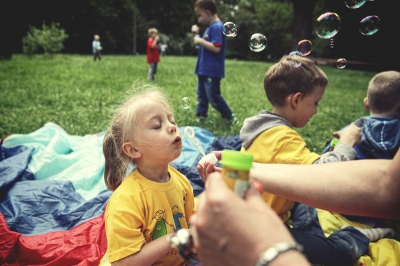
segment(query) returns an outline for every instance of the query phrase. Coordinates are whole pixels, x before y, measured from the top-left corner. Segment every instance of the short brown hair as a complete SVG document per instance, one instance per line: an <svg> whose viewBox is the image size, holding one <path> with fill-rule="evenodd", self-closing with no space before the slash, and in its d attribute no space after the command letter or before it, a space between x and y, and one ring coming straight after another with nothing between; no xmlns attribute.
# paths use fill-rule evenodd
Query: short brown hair
<svg viewBox="0 0 400 266"><path fill-rule="evenodd" d="M195 7L202 9L203 9L207 10L211 12L211 14L216 14L217 12L217 5L215 1L216 0L197 0L195 3Z"/></svg>
<svg viewBox="0 0 400 266"><path fill-rule="evenodd" d="M367 93L368 103L371 111L375 113L383 113L395 111L395 110L400 108L400 72L396 71L385 71L377 74L370 80ZM400 112L400 110L397 111Z"/></svg>
<svg viewBox="0 0 400 266"><path fill-rule="evenodd" d="M318 86L326 87L328 83L328 79L326 75L315 63L315 62L307 58L300 56L295 56L285 55L279 61L269 68L264 77L264 87L267 98L273 106L283 106L285 102L285 98L290 94L300 92L304 95L306 95L310 93Z"/></svg>

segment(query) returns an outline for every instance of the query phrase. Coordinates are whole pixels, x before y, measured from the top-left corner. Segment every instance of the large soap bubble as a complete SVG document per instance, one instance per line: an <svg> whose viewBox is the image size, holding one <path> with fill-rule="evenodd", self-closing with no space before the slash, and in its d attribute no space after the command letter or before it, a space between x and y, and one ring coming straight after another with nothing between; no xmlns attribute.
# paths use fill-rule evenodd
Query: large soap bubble
<svg viewBox="0 0 400 266"><path fill-rule="evenodd" d="M225 24L224 22L223 30L223 34L228 37L235 37L237 34L237 28L235 23L231 22L226 22Z"/></svg>
<svg viewBox="0 0 400 266"><path fill-rule="evenodd" d="M310 54L311 53L311 49L312 45L311 41L304 39L306 40L303 40L299 41L297 46L297 50L302 56L306 56Z"/></svg>
<svg viewBox="0 0 400 266"><path fill-rule="evenodd" d="M265 49L267 45L267 39L263 34L259 33L256 33L252 35L249 41L249 46L251 50L255 52L259 52Z"/></svg>
<svg viewBox="0 0 400 266"><path fill-rule="evenodd" d="M328 12L323 14L318 17L317 22L315 29L317 35L321 38L326 39L330 39L334 37L338 32L340 28L341 21L339 16L335 13L331 12Z"/></svg>
<svg viewBox="0 0 400 266"><path fill-rule="evenodd" d="M361 34L369 36L375 34L379 29L380 20L378 16L372 15L373 16L368 16L364 18L360 21L360 28L359 30Z"/></svg>

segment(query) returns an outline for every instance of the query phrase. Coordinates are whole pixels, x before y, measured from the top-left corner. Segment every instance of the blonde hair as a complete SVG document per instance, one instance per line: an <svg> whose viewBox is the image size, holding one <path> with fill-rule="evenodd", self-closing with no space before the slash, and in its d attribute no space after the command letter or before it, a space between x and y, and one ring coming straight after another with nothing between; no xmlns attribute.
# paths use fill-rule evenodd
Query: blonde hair
<svg viewBox="0 0 400 266"><path fill-rule="evenodd" d="M400 72L396 71L385 71L377 74L370 80L367 93L368 103L371 111L378 114L381 113L393 112L400 116Z"/></svg>
<svg viewBox="0 0 400 266"><path fill-rule="evenodd" d="M290 94L300 92L304 95L311 93L317 86L326 87L328 83L328 79L326 75L315 63L315 62L307 58L300 56L293 56L285 55L279 61L269 68L264 77L264 89L267 97L273 106L283 106L285 102L285 98Z"/></svg>
<svg viewBox="0 0 400 266"><path fill-rule="evenodd" d="M148 34L151 35L152 33L156 33L157 35L158 31L156 28L151 28L149 29L148 30Z"/></svg>
<svg viewBox="0 0 400 266"><path fill-rule="evenodd" d="M133 133L134 128L138 125L137 122L138 116L140 115L141 103L146 100L150 99L154 101L158 101L173 113L172 105L168 97L160 87L148 84L137 86L133 85L133 93L128 94L126 98L122 104L114 110L112 116L110 124L105 134L103 142L103 151L105 159L105 165L104 178L106 186L113 191L121 184L130 166L134 164L134 160L124 153L122 149L122 146L125 142L132 141Z"/></svg>

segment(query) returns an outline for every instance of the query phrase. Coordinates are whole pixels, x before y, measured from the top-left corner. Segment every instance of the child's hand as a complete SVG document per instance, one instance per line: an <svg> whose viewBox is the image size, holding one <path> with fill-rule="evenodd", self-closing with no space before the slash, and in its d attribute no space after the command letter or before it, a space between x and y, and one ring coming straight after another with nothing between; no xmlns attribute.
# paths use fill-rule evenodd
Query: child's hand
<svg viewBox="0 0 400 266"><path fill-rule="evenodd" d="M205 163L204 161L204 166L198 164L197 167L199 174L202 178L205 182L206 181L209 174L213 172L221 172L222 170L221 168L214 165L213 163L206 161ZM213 152L218 160L221 160L222 155L222 151L213 151Z"/></svg>
<svg viewBox="0 0 400 266"><path fill-rule="evenodd" d="M198 35L194 36L194 37L193 41L195 45L199 45L202 40L202 38Z"/></svg>
<svg viewBox="0 0 400 266"><path fill-rule="evenodd" d="M353 123L347 127L341 130L342 131L334 132L333 135L334 137L339 138L339 141L347 144L352 147L360 143L362 135L361 133L361 129Z"/></svg>
<svg viewBox="0 0 400 266"><path fill-rule="evenodd" d="M196 25L192 25L191 29L191 33L194 35L197 35L199 32L199 27Z"/></svg>

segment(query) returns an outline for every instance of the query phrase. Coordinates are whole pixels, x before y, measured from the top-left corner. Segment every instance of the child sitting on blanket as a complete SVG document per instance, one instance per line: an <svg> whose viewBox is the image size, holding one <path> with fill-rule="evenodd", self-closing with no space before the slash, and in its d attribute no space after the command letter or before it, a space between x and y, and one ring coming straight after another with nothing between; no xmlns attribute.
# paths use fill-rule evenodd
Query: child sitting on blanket
<svg viewBox="0 0 400 266"><path fill-rule="evenodd" d="M181 258L176 249L171 248L168 238L176 230L189 227L189 220L194 211L194 197L193 190L187 178L169 164L180 156L182 148L182 138L175 121L173 110L167 97L158 87L147 85L129 98L116 110L104 137L103 148L105 159L105 170L104 177L106 185L113 193L106 208L105 217L105 225L108 244L108 251L109 261L114 265L188 265L188 261ZM134 170L126 174L131 165L135 165Z"/></svg>

